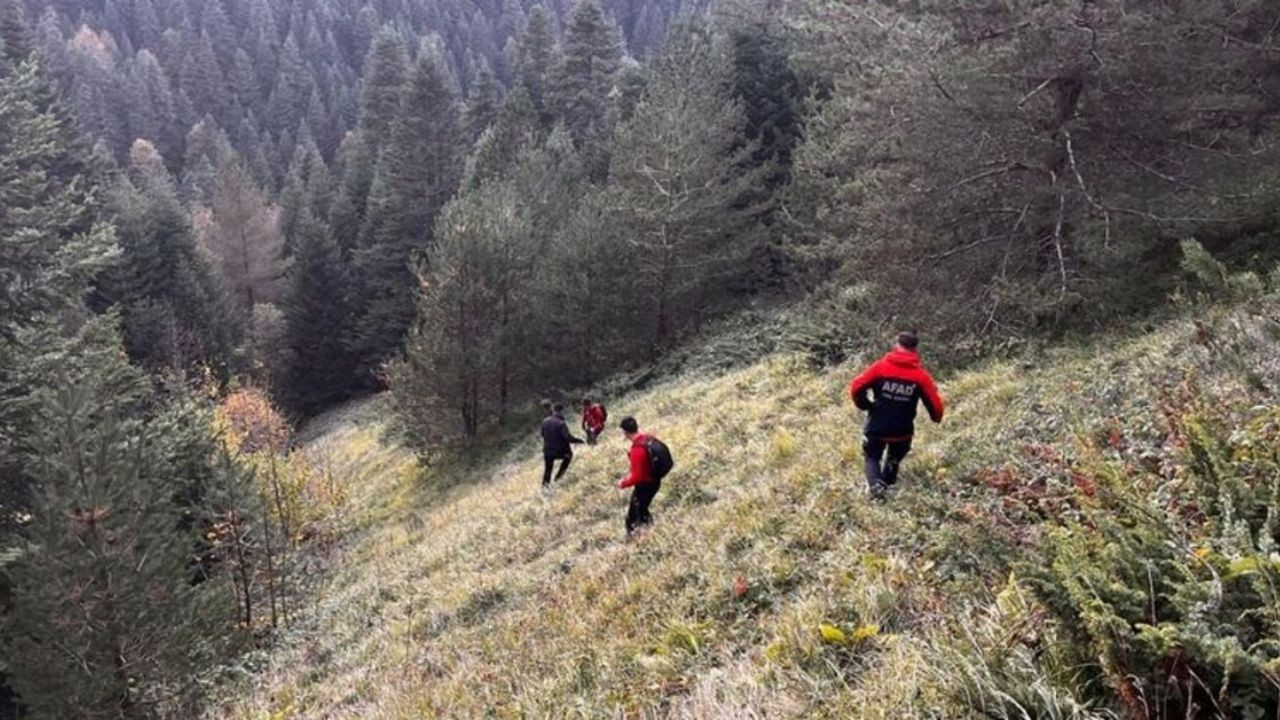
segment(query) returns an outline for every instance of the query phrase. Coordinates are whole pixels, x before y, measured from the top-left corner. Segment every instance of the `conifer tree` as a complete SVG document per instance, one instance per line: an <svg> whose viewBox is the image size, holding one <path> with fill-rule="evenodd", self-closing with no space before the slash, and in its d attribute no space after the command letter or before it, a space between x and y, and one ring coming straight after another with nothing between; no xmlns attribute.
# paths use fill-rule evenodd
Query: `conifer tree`
<svg viewBox="0 0 1280 720"><path fill-rule="evenodd" d="M621 54L615 29L604 14L598 0L578 0L573 9L564 35L562 59L555 72L555 95L558 114L579 147L590 146L596 151L606 135L606 118L610 96L620 64Z"/></svg>
<svg viewBox="0 0 1280 720"><path fill-rule="evenodd" d="M500 104L500 86L488 63L483 60L467 99L466 112L466 126L469 140L474 143L495 120Z"/></svg>
<svg viewBox="0 0 1280 720"><path fill-rule="evenodd" d="M432 247L432 227L436 216L455 191L461 174L462 129L457 99L440 57L424 48L410 78L390 139L381 157L355 260L358 274L359 306L353 345L366 369L371 367L398 349L412 321L414 280L410 267L416 255Z"/></svg>
<svg viewBox="0 0 1280 720"><path fill-rule="evenodd" d="M203 229L203 240L215 258L239 310L244 318L251 318L255 305L274 302L279 298L287 265L284 250L284 239L279 230L279 209L268 202L241 164L232 162L223 169Z"/></svg>
<svg viewBox="0 0 1280 720"><path fill-rule="evenodd" d="M544 6L537 3L529 10L525 26L516 41L514 63L518 83L523 86L544 125L550 125L554 116L552 96L553 76L559 63L559 54L554 26Z"/></svg>
<svg viewBox="0 0 1280 720"><path fill-rule="evenodd" d="M512 252L527 231L512 184L497 181L460 197L448 206L437 222L437 244L430 256L430 270L420 267L422 292L418 300L418 318L407 341L404 361L394 367L392 384L399 408L421 428L421 433L446 442L460 435L466 443L475 439L485 421L495 414L499 400L497 390L503 367L503 286L512 270ZM442 422L440 418L455 418L457 423Z"/></svg>
<svg viewBox="0 0 1280 720"><path fill-rule="evenodd" d="M243 334L225 287L204 253L198 249L187 213L179 200L172 181L153 147L141 140L134 143L132 179L122 179L111 201L121 253L120 263L111 272L104 291L122 309L125 338L131 357L145 368L194 370L199 366L212 370L219 379L226 381L237 366L236 353Z"/></svg>
<svg viewBox="0 0 1280 720"><path fill-rule="evenodd" d="M658 62L655 75L633 117L616 132L609 184L617 191L619 229L635 247L634 264L643 280L655 345L666 342L679 325L698 318L678 309L708 308L724 300L724 291L756 239L752 214L758 210L748 202L748 192L760 181L762 170L748 167L754 146L745 139L745 117L740 104L733 96L729 65L706 30L692 25L673 33Z"/></svg>
<svg viewBox="0 0 1280 720"><path fill-rule="evenodd" d="M350 324L350 281L340 250L327 227L307 209L298 220L293 242L295 260L288 277L288 286L283 304L286 322L285 343L287 347L288 366L284 373L281 391L284 401L299 412L308 413L342 398L351 384L353 368L349 353L341 341Z"/></svg>
<svg viewBox="0 0 1280 720"><path fill-rule="evenodd" d="M176 437L192 432L189 415L143 423L144 378L124 363L110 327L98 322L62 352L56 368L46 367L48 386L33 397L39 407L30 444L39 461L31 464L35 490L20 560L10 570L14 611L2 646L6 656L23 658L12 667L14 685L24 705L37 718L96 717L148 717L163 707L181 716L192 670L211 660L207 650L223 644L233 631L232 604L221 595L222 582L192 586L188 563L195 536L179 531L184 511L175 501L188 488L170 453Z"/></svg>
<svg viewBox="0 0 1280 720"><path fill-rule="evenodd" d="M526 147L537 144L543 136L541 123L527 91L523 86L518 86L507 96L489 129L481 135L467 161L464 183L466 187L477 187L485 181L500 176L510 167L520 151Z"/></svg>
<svg viewBox="0 0 1280 720"><path fill-rule="evenodd" d="M381 144L390 138L392 129L399 113L401 101L409 74L407 53L400 35L389 27L384 27L374 38L373 45L364 64L365 69L360 92L360 117L359 122L362 135L372 147L375 160Z"/></svg>

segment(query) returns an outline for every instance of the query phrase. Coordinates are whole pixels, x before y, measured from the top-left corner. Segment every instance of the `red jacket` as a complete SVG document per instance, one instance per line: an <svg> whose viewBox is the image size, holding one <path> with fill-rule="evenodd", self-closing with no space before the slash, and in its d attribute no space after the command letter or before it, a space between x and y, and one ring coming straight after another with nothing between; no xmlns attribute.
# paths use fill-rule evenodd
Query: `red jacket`
<svg viewBox="0 0 1280 720"><path fill-rule="evenodd" d="M598 433L604 429L606 418L604 408L599 404L594 404L583 411L581 425L585 428Z"/></svg>
<svg viewBox="0 0 1280 720"><path fill-rule="evenodd" d="M896 348L871 366L853 380L850 386L850 394L857 407L868 412L865 434L869 437L891 440L909 439L914 433L914 423L918 402L923 402L932 420L937 423L942 421L945 409L944 403L930 374L922 367L919 355L914 351Z"/></svg>
<svg viewBox="0 0 1280 720"><path fill-rule="evenodd" d="M630 474L618 484L619 489L623 489L646 483L651 482L649 453L646 446L649 436L639 432L633 439L631 448L629 452Z"/></svg>

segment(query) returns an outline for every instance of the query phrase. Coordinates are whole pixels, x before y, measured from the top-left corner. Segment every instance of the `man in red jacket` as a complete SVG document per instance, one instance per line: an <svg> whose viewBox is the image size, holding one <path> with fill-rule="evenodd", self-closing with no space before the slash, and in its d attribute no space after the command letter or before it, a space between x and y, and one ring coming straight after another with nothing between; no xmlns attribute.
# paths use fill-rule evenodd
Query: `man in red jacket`
<svg viewBox="0 0 1280 720"><path fill-rule="evenodd" d="M652 520L649 510L650 505L661 485L661 478L653 477L648 444L651 436L639 432L638 424L635 418L628 416L621 421L620 427L631 444L629 452L630 474L617 483L617 489L622 490L633 487L626 522L627 532L629 539L639 527L651 524Z"/></svg>
<svg viewBox="0 0 1280 720"><path fill-rule="evenodd" d="M598 437L603 432L607 419L607 412L602 404L595 403L589 398L584 398L582 402L582 408L581 427L586 435L587 445L595 445Z"/></svg>
<svg viewBox="0 0 1280 720"><path fill-rule="evenodd" d="M941 423L944 413L944 403L931 376L922 366L918 351L918 338L915 332L902 332L898 336L895 348L855 378L850 385L850 395L858 409L868 412L863 443L868 489L873 498L882 496L887 487L895 483L901 462L910 452L918 403L923 403L933 422Z"/></svg>

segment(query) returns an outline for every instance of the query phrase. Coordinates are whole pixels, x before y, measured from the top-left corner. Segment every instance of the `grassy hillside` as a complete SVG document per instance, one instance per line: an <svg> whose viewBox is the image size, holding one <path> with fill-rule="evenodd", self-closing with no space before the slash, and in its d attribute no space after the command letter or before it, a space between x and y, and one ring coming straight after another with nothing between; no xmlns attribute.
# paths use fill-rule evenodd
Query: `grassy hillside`
<svg viewBox="0 0 1280 720"><path fill-rule="evenodd" d="M678 465L655 504L656 528L634 543L623 543L624 495L611 488L625 467L625 441L612 429L599 447L584 449L550 500L539 497L539 449L533 437L481 466L419 468L409 453L384 443L381 399L348 408L312 429L307 452L322 454L350 491L353 529L304 618L215 716L242 718L591 717L1023 717L1111 717L1144 700L1155 709L1160 688L1142 684L1144 619L1127 624L1111 590L1126 587L1117 550L1142 521L1107 523L1139 505L1174 513L1153 523L1169 556L1150 560L1134 612L1146 613L1145 586L1150 579L1150 623L1170 637L1190 626L1177 600L1202 578L1238 605L1237 637L1280 627L1274 591L1280 488L1273 455L1280 417L1271 393L1280 386L1280 324L1274 301L1108 343L1058 350L1033 362L1003 361L943 379L951 410L944 426L923 428L901 484L886 503L871 503L862 492L857 414L844 394L851 366L818 373L780 357L719 377L687 377L608 404L615 419L632 412L673 447ZM1190 675L1212 688L1194 706L1203 710L1244 697L1243 674L1210 681L1187 643L1171 639L1184 664L1188 698L1200 693ZM1219 469L1213 496L1225 504L1238 489L1223 478L1251 475L1228 533L1201 497L1205 462ZM1264 643L1245 652L1258 660L1260 691L1280 677L1280 650ZM1094 596L1073 606L1072 578L1099 577ZM1209 625L1214 642L1230 644L1230 623ZM1095 615L1114 605L1113 622L1104 632ZM1234 578L1229 568L1243 560L1254 562Z"/></svg>

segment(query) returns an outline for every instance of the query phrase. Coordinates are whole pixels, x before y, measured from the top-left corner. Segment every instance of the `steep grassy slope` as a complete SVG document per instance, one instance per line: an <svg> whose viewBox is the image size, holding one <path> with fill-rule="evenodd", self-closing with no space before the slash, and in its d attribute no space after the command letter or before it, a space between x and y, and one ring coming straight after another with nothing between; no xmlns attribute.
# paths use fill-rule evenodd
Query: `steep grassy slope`
<svg viewBox="0 0 1280 720"><path fill-rule="evenodd" d="M1179 388L1267 413L1271 388L1280 387L1277 305L1269 302L1194 324L1182 321L1145 336L1087 348L1061 349L1033 363L999 362L944 380L951 411L944 426L923 428L901 484L886 504L870 503L862 493L857 415L844 395L851 367L815 372L781 357L718 378L687 378L608 403L615 419L632 412L673 447L678 465L655 504L656 528L634 543L622 542L625 496L611 488L625 468L625 441L612 429L597 448L584 449L550 500L537 493L541 464L533 437L483 466L418 468L410 454L382 443L383 412L378 399L346 410L313 429L308 452L324 454L352 493L356 527L307 616L217 716L253 718L574 717L964 717L1014 703L1051 709L1042 716L1094 717L1033 660L1021 671L991 665L991 647L1011 648L1034 621L1037 647L1053 646L1061 633L1008 577L1019 562L1039 558L1034 549L1047 524L1067 521L1097 493L1106 468L1158 454L1172 463L1181 455L1167 418ZM995 617L1021 607L1022 619L1012 624Z"/></svg>

